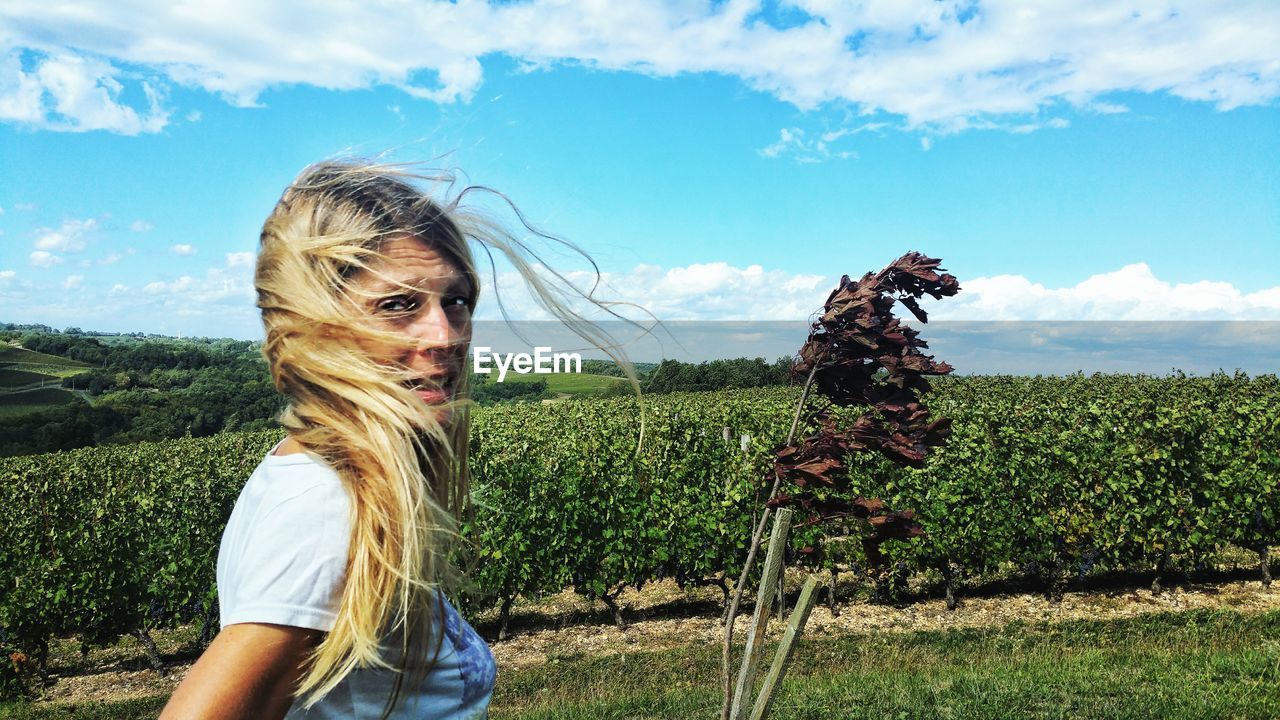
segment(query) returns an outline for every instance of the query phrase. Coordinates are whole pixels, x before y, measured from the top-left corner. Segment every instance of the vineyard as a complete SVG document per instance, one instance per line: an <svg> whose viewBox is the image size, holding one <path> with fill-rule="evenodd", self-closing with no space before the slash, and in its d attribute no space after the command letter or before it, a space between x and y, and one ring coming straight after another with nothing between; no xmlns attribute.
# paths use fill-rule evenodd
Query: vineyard
<svg viewBox="0 0 1280 720"><path fill-rule="evenodd" d="M882 546L887 562L870 569L858 542L840 542L838 525L794 531L792 548L822 547L822 553L795 553L795 561L860 570L882 584L906 572L940 572L950 595L962 592L965 575L1011 566L1041 578L1048 593L1060 593L1068 576L1142 564L1161 571L1232 545L1258 552L1261 577L1270 582L1267 548L1280 543L1280 386L1277 376L1077 376L943 378L926 398L933 413L953 419L952 434L920 470L901 468L879 458L849 458L857 491L916 512L925 536ZM472 458L476 520L465 529L475 543L474 594L465 601L473 610L574 588L613 607L620 591L658 579L725 586L738 575L761 498L761 481L789 427L797 387L647 396L644 400L644 443L638 447L641 409L634 397L480 409L473 413ZM0 460L0 521L6 532L0 547L0 649L24 655L42 672L50 638L73 635L91 647L200 617L216 631L214 568L220 534L244 480L280 436L276 431L95 448ZM0 680L15 693L15 663Z"/></svg>

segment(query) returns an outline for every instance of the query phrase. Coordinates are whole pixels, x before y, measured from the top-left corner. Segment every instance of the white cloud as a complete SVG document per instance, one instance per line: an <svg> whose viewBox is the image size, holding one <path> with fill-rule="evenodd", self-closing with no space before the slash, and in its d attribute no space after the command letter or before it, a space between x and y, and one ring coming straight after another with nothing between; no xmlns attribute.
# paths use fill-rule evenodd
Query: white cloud
<svg viewBox="0 0 1280 720"><path fill-rule="evenodd" d="M31 264L37 267L42 267L46 268L63 262L62 258L46 251L42 250L38 250L32 252L29 256L29 260Z"/></svg>
<svg viewBox="0 0 1280 720"><path fill-rule="evenodd" d="M184 275L172 281L154 281L143 286L142 291L146 295L162 297L164 306L174 308L177 313L183 315L194 315L204 313L226 313L229 305L242 312L253 314L255 294L253 287L251 268L237 268L231 269L214 267L208 269L203 277Z"/></svg>
<svg viewBox="0 0 1280 720"><path fill-rule="evenodd" d="M191 289L196 282L196 279L188 275L184 275L171 282L155 281L148 284L143 287L143 292L151 295L168 294L181 294Z"/></svg>
<svg viewBox="0 0 1280 720"><path fill-rule="evenodd" d="M810 139L802 128L782 128L776 142L758 151L761 156L772 159L790 155L795 161L802 163L814 163L834 158L839 159L857 159L858 153L851 150L837 150L832 147L833 143L847 135L857 132L857 130L837 131L824 133L816 139Z"/></svg>
<svg viewBox="0 0 1280 720"><path fill-rule="evenodd" d="M194 246L187 244L174 244L170 249L173 253L184 256L190 256L196 254L197 250Z"/></svg>
<svg viewBox="0 0 1280 720"><path fill-rule="evenodd" d="M1246 294L1226 282L1208 280L1188 283L1171 283L1157 279L1146 264L1140 263L1092 276L1070 287L1052 288L1014 274L961 279L962 292L937 302L926 296L920 303L932 320L1280 320L1280 286ZM719 262L668 268L642 264L624 273L602 273L600 298L634 303L664 320L802 320L819 310L839 278L766 269L756 264L745 268ZM517 273L500 273L498 283L510 318L520 320L543 320L552 317L534 303ZM486 275L477 320L493 320L501 317L494 294L492 279ZM583 271L565 274L580 287L590 287L594 276ZM643 319L645 314L634 309L621 311L631 319ZM910 322L909 313L900 306L896 312Z"/></svg>
<svg viewBox="0 0 1280 720"><path fill-rule="evenodd" d="M1246 294L1227 282L1207 280L1187 283L1171 283L1158 279L1145 263L1134 263L1114 271L1097 274L1071 287L1049 288L1018 275L1000 275L961 280L962 291L954 297L935 302L926 297L922 304L932 319L963 320L1213 320L1280 320L1280 286Z"/></svg>
<svg viewBox="0 0 1280 720"><path fill-rule="evenodd" d="M167 123L168 113L161 108L161 94L152 83L144 80L135 84L147 100L148 109L142 112L120 100L125 87L121 81L128 76L109 61L74 52L69 48L53 48L25 67L20 53L11 48L0 47L0 51L9 50L0 62L0 119L44 129L67 131L103 130L128 135L160 131ZM37 44L27 44L26 48L39 49Z"/></svg>
<svg viewBox="0 0 1280 720"><path fill-rule="evenodd" d="M635 304L662 320L794 319L807 317L825 299L831 279L815 274L793 274L778 270L766 270L758 264L742 268L723 262L713 262L665 269L659 266L642 264L625 273L603 273L598 297ZM535 304L517 272L499 274L502 301L513 319L537 320L551 317ZM501 318L491 278L485 276L478 319ZM590 288L595 276L586 272L567 272L566 276L579 287ZM636 320L647 318L643 310L622 308L622 314Z"/></svg>
<svg viewBox="0 0 1280 720"><path fill-rule="evenodd" d="M236 252L225 254L227 267L243 267L252 266L255 262L256 258L256 254L252 252Z"/></svg>
<svg viewBox="0 0 1280 720"><path fill-rule="evenodd" d="M962 293L941 301L921 300L932 320L1280 320L1280 286L1247 293L1219 280L1173 283L1157 279L1146 264L1138 263L1100 273L1068 286L1054 288L1019 275L998 275L961 279ZM697 320L807 320L818 310L837 281L836 277L716 262L676 267L637 265L629 271L604 273L597 297L634 303L664 321ZM179 319L205 327L238 328L234 334L249 336L258 330L251 266L213 267L203 273L147 283L138 292L119 282L101 295L101 303L85 303L84 298L54 306L45 294L31 301L29 312L70 324L83 321L88 311L105 318L136 318L135 322L150 323L152 318ZM515 320L538 320L550 317L528 295L518 274L502 272L497 279L510 317ZM491 280L486 273L477 320L501 319ZM590 287L593 276L583 272L570 272L566 275L581 287ZM623 315L643 321L648 316L634 308L619 308ZM0 271L0 283L18 281L15 270ZM909 315L900 307L897 313L911 323Z"/></svg>
<svg viewBox="0 0 1280 720"><path fill-rule="evenodd" d="M64 289L73 289L79 287L83 284L84 279L84 275L69 275L62 281L61 286Z"/></svg>
<svg viewBox="0 0 1280 720"><path fill-rule="evenodd" d="M152 224L142 219L137 219L131 223L129 227L130 231L137 233L150 231L155 228Z"/></svg>
<svg viewBox="0 0 1280 720"><path fill-rule="evenodd" d="M759 150L759 152L762 156L770 158L777 158L785 151L797 145L803 135L803 131L795 128L784 128L780 130L780 137L775 143Z"/></svg>
<svg viewBox="0 0 1280 720"><path fill-rule="evenodd" d="M99 226L97 220L93 218L81 220L72 219L64 221L58 229L43 228L37 231L37 238L35 245L36 250L54 251L75 253L85 250L87 237L97 230Z"/></svg>
<svg viewBox="0 0 1280 720"><path fill-rule="evenodd" d="M123 257L118 253L111 253L106 256L98 260L96 264L103 265L112 265L119 261Z"/></svg>
<svg viewBox="0 0 1280 720"><path fill-rule="evenodd" d="M101 283L86 281L76 293L49 293L47 288L33 288L16 276L8 286L0 284L0 306L15 317L28 317L52 324L110 329L192 333L237 337L251 337L262 332L250 269L215 267L200 273L128 283L111 280Z"/></svg>
<svg viewBox="0 0 1280 720"><path fill-rule="evenodd" d="M933 140L929 137L925 136L920 138L920 145L922 150L927 152L932 149L933 144Z"/></svg>
<svg viewBox="0 0 1280 720"><path fill-rule="evenodd" d="M1171 6L1164 0L864 0L782 0L781 9L794 21L774 26L751 0L712 3L623 1L584 3L544 0L517 3L461 2L383 3L373 13L363 4L334 0L258 3L236 0L175 4L141 0L120 0L107 6L84 0L56 3L16 0L7 4L3 43L10 49L0 79L0 118L31 125L76 130L100 128L129 133L160 130L168 122L161 89L172 84L203 89L239 106L256 105L265 89L287 85L308 85L340 91L390 85L413 97L439 102L468 101L484 82L480 58L505 54L528 72L552 70L562 64L664 77L687 73L713 73L736 77L746 86L808 110L830 102L846 103L863 115L888 114L907 127L956 131L974 127L1043 125L1045 112L1064 104L1103 113L1125 110L1106 96L1120 92L1163 93L1228 109L1272 102L1280 95L1280 7L1274 0L1228 0Z"/></svg>

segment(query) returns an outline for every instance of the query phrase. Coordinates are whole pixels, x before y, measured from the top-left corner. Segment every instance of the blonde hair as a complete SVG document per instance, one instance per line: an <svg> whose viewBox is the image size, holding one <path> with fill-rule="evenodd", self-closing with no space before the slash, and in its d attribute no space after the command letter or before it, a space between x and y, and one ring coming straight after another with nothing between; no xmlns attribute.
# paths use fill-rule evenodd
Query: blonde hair
<svg viewBox="0 0 1280 720"><path fill-rule="evenodd" d="M495 248L519 271L538 303L621 364L638 392L634 370L611 336L569 306L575 296L619 318L611 306L580 290L553 271L545 279L540 257L496 223L460 207L464 195L483 188L467 187L451 201L434 201L415 183L428 178L452 187L451 176L415 176L399 166L345 159L318 163L305 169L285 192L264 224L254 279L266 335L263 351L277 387L290 401L279 420L300 445L325 459L338 473L352 501L348 569L335 624L308 657L309 667L294 692L310 708L359 666L393 667L380 656L383 633L402 629L401 662L383 717L389 716L399 696L412 636L419 631L429 643L435 623L421 624L436 605L438 592L465 588L466 577L450 560L461 520L469 515L467 372L460 373L451 422L443 427L408 386L409 371L392 360L417 344L412 337L372 328L359 300L366 293L352 280L358 271L377 272L383 242L400 236L418 238L453 263L470 283L469 307L474 310L481 286L467 240L479 242L488 254ZM442 640L438 633L432 658L420 667L423 676L437 660ZM385 353L369 352L370 347L395 348Z"/></svg>

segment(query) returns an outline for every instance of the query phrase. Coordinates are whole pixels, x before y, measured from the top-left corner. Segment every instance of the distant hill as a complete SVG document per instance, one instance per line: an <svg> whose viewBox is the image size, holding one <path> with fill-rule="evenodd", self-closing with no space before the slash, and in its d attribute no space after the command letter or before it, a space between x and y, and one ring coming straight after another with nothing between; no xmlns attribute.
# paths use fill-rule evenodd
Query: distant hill
<svg viewBox="0 0 1280 720"><path fill-rule="evenodd" d="M93 367L87 363L67 358L29 350L15 345L3 344L0 348L0 367L11 367L19 370L21 365L39 365L57 367L80 368L88 368Z"/></svg>

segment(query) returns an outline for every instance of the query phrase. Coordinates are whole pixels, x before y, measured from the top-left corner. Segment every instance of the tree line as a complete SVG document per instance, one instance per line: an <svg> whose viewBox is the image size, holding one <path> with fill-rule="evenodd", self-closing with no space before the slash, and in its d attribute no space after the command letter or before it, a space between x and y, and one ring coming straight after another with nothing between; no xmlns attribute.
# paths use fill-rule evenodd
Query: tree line
<svg viewBox="0 0 1280 720"><path fill-rule="evenodd" d="M783 385L789 384L792 359L784 356L768 364L762 357L752 359L742 358L710 361L695 364L666 359L646 375L642 387L645 392L660 393L738 389Z"/></svg>
<svg viewBox="0 0 1280 720"><path fill-rule="evenodd" d="M33 413L0 418L0 456L35 454L90 446L206 436L228 431L250 431L279 427L275 419L284 406L284 398L276 391L258 342L227 339L167 339L123 337L106 341L72 332L31 332L31 326L9 326L0 330L0 340L17 341L26 349L91 364L94 368L63 380L63 387L85 394L68 404ZM790 358L781 358L770 365L761 358L741 358L692 364L673 360L635 364L645 393L659 393L757 387L786 384ZM480 374L472 378L472 397L480 406L538 401L553 396L546 381L498 383ZM633 391L621 368L610 360L584 360L584 372L620 378L605 394L626 395Z"/></svg>
<svg viewBox="0 0 1280 720"><path fill-rule="evenodd" d="M96 339L65 334L29 333L20 336L20 344L29 350L85 362L97 367L63 380L63 386L90 395L91 402L78 395L71 403L24 415L0 418L0 456L50 452L88 446L160 440L187 436L202 437L229 430L257 430L279 427L274 418L283 408L283 399L276 390L255 342L231 340L153 340L104 343Z"/></svg>

